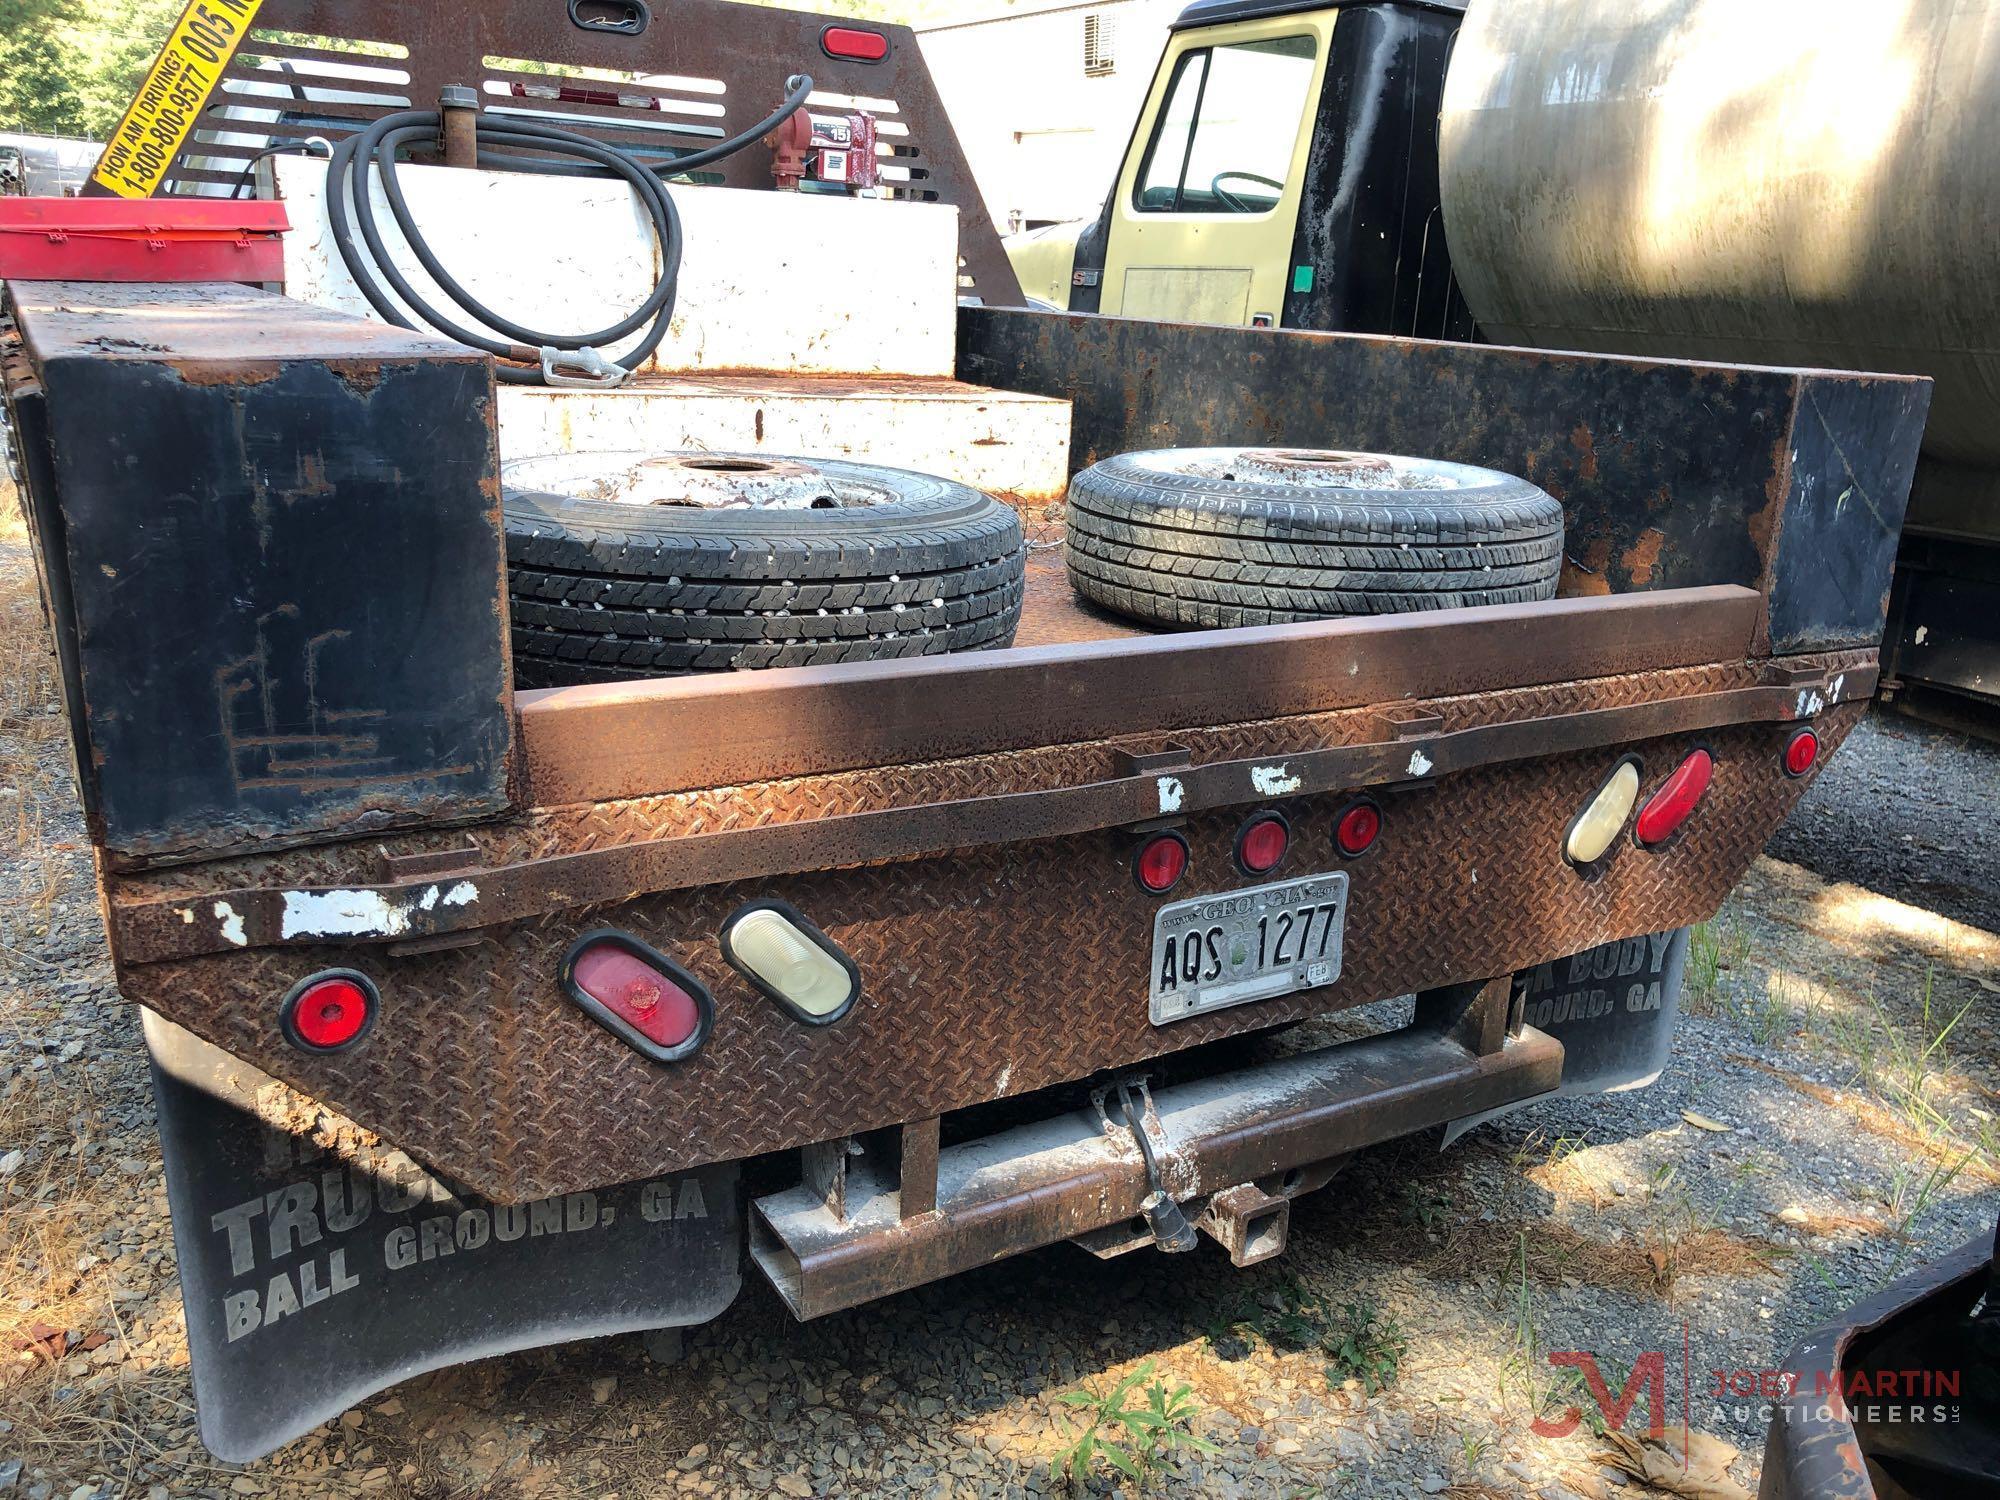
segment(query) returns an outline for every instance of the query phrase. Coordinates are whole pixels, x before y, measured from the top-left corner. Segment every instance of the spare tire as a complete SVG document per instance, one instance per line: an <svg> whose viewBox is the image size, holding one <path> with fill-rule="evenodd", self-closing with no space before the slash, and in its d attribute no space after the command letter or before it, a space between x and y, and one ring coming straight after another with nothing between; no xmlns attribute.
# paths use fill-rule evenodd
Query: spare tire
<svg viewBox="0 0 2000 1500"><path fill-rule="evenodd" d="M1564 552L1561 504L1526 480L1495 471L1435 460L1337 451L1217 448L1156 450L1112 456L1077 475L1068 490L1066 552L1069 576L1077 593L1121 615L1174 627L1232 627L1553 598Z"/></svg>
<svg viewBox="0 0 2000 1500"><path fill-rule="evenodd" d="M620 453L528 459L503 466L503 494L516 681L521 686L553 686L685 672L821 664L1003 647L1012 643L1021 613L1026 547L1015 511L967 485L912 472L833 460L689 452L658 455Z"/></svg>

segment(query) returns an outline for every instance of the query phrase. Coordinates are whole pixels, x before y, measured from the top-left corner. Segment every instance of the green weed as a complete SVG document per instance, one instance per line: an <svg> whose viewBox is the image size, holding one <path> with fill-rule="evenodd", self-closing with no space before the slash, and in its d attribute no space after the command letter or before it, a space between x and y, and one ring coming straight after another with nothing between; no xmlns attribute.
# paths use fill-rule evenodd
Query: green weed
<svg viewBox="0 0 2000 1500"><path fill-rule="evenodd" d="M1338 1325L1328 1330L1321 1343L1330 1359L1326 1372L1329 1385L1338 1385L1350 1379L1358 1379L1370 1396L1394 1383L1407 1348L1407 1339L1395 1320L1381 1316L1373 1305L1365 1302L1344 1304Z"/></svg>
<svg viewBox="0 0 2000 1500"><path fill-rule="evenodd" d="M1102 1394L1087 1387L1058 1396L1058 1402L1088 1418L1080 1428L1064 1423L1067 1448L1056 1458L1054 1471L1074 1489L1090 1477L1098 1460L1143 1491L1172 1470L1185 1452L1219 1452L1216 1445L1196 1435L1191 1429L1201 1410L1186 1383L1171 1388L1154 1376L1155 1362L1149 1359Z"/></svg>

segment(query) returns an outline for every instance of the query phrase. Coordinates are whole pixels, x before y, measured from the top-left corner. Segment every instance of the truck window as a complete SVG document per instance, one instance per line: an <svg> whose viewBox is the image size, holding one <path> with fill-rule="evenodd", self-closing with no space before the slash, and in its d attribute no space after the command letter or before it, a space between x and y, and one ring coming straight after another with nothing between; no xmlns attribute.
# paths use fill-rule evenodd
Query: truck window
<svg viewBox="0 0 2000 1500"><path fill-rule="evenodd" d="M1134 206L1140 212L1263 214L1273 209L1282 195L1314 70L1317 43L1311 34L1193 49L1181 55L1136 184Z"/></svg>

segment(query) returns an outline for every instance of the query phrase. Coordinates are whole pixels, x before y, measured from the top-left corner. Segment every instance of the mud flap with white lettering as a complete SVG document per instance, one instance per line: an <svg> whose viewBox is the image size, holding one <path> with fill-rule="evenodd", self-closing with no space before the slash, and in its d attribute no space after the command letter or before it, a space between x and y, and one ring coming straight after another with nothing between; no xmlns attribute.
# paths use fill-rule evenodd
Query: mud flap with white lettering
<svg viewBox="0 0 2000 1500"><path fill-rule="evenodd" d="M332 1418L368 1395L429 1370L507 1352L600 1335L706 1322L727 1309L739 1290L742 1235L735 1164L516 1205L496 1205L444 1183L402 1153L380 1146L287 1087L149 1012L145 1015L202 1440L221 1459L248 1462Z"/></svg>
<svg viewBox="0 0 2000 1500"><path fill-rule="evenodd" d="M1686 929L1617 941L1515 975L1515 991L1523 1022L1558 1038L1565 1046L1562 1082L1556 1092L1453 1122L1446 1130L1446 1145L1476 1125L1549 1098L1593 1094L1642 1087L1655 1080L1666 1064L1677 1017L1690 934Z"/></svg>

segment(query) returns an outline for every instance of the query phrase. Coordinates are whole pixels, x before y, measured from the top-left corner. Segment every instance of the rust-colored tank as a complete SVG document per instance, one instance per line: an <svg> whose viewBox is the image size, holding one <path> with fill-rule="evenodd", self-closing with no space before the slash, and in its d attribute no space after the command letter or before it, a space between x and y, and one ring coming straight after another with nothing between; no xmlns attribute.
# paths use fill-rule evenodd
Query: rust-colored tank
<svg viewBox="0 0 2000 1500"><path fill-rule="evenodd" d="M1910 511L1905 563L1928 537L1971 570L1940 603L1972 619L2000 609L2000 569L1972 554L2000 547L2000 54L1999 0L1485 0L1471 7L1447 78L1441 135L1443 211L1456 274L1485 335L1497 341L1592 350L1923 373L1937 380L1924 457ZM1981 668L1957 686L1984 695L2000 694L2000 681Z"/></svg>

